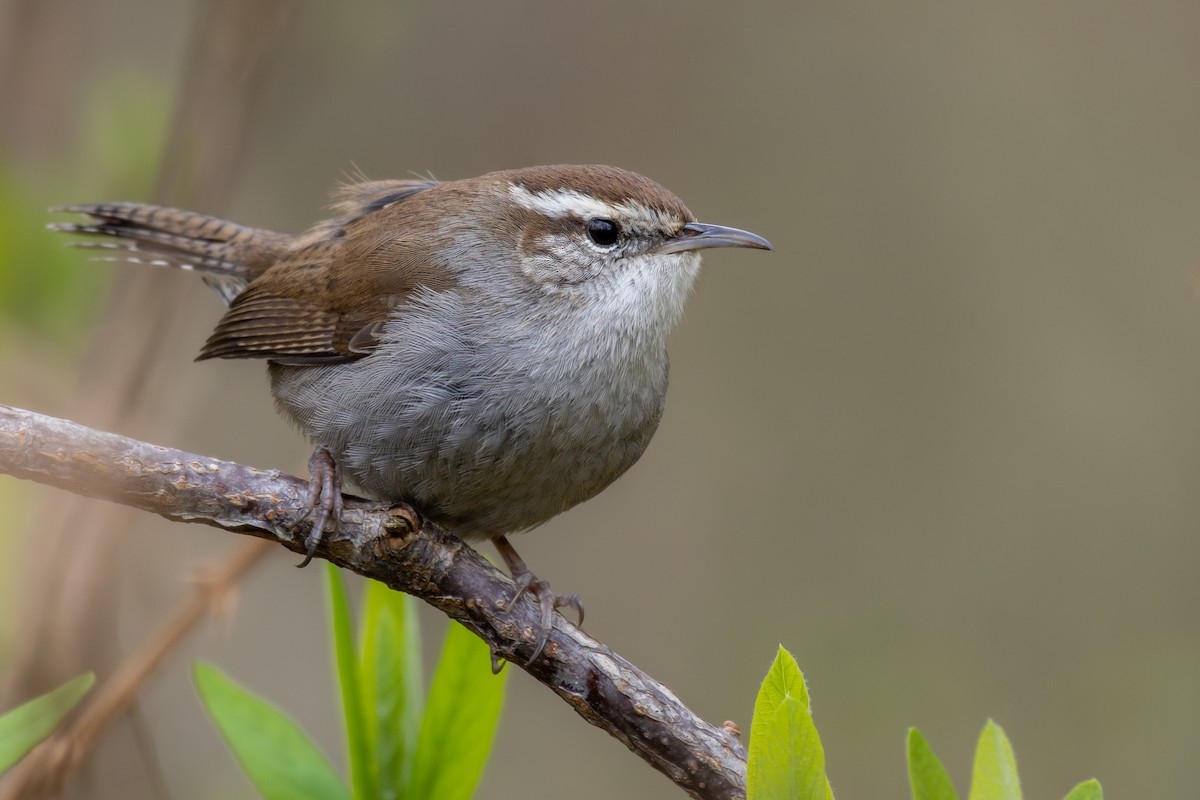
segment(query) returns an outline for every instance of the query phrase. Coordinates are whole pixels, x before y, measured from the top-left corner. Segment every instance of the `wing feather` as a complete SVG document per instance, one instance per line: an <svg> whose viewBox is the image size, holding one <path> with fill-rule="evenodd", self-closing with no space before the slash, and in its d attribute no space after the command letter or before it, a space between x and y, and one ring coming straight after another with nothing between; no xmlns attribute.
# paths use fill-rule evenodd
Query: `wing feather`
<svg viewBox="0 0 1200 800"><path fill-rule="evenodd" d="M422 216L409 207L410 199L437 184L430 181L384 181L344 187L338 193L335 208L343 217L318 226L296 240L291 249L234 299L197 358L262 358L289 364L325 364L351 361L369 355L377 347L384 323L420 286L442 292L458 285L445 264L431 262L418 219ZM388 218L365 219L380 213Z"/></svg>

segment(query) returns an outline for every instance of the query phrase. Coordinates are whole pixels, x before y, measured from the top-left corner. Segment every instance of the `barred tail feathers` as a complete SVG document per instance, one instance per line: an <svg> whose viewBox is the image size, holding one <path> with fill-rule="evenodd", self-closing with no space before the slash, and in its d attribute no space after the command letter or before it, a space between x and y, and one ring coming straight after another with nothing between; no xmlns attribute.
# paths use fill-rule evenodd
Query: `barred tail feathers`
<svg viewBox="0 0 1200 800"><path fill-rule="evenodd" d="M90 221L75 223L53 223L48 226L51 230L99 237L95 239L71 242L70 246L113 251L105 260L145 263L201 272L228 300L250 281L278 260L287 250L293 239L291 235L243 226L212 216L166 207L129 203L110 203L67 206L51 209L56 212L77 213L90 217Z"/></svg>

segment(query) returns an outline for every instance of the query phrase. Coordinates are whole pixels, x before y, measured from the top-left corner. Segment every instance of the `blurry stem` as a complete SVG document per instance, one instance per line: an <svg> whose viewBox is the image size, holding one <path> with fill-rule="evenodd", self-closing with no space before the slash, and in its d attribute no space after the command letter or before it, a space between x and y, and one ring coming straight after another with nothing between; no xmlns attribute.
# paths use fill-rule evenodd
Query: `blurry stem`
<svg viewBox="0 0 1200 800"><path fill-rule="evenodd" d="M105 675L116 662L120 671L107 683L131 694L112 696L107 706L94 701L95 715L79 720L82 732L58 745L76 750L67 757L73 766L91 744L91 739L135 699L132 692L169 650L164 635L182 636L204 611L186 603L146 645L147 649L122 663L115 644L116 610L113 575L125 565L120 556L129 549L117 541L132 528L125 509L100 507L70 498L41 503L38 535L29 539L29 557L22 565L27 603L13 648L15 656L4 694L27 696L87 667ZM214 209L228 195L245 151L244 142L255 114L262 106L261 93L271 61L268 55L286 9L284 0L203 0L191 4L193 18L166 146L163 151L154 199ZM164 405L163 395L173 386L176 332L186 325L192 305L182 300L188 288L157 271L129 271L117 279L82 367L76 412L118 427L145 416L147 406ZM23 47L20 53L56 67L35 84L31 101L40 105L63 94L35 90L71 83L61 66L76 63L80 48L45 45L64 36L88 37L88 4L21 0L17 19L40 19L38 46ZM2 85L11 89L43 74L40 69L21 69ZM5 105L9 118L24 119L22 112ZM4 38L29 36L22 28ZM11 123L0 128L14 136Z"/></svg>
<svg viewBox="0 0 1200 800"><path fill-rule="evenodd" d="M497 656L522 669L556 693L589 723L601 728L694 797L727 800L745 797L746 751L731 727L710 725L684 706L670 690L557 614L544 653L531 663L541 611L528 595L509 609L514 584L476 551L434 523L424 522L408 506L383 506L347 496L337 536L320 541L316 556L424 600L483 639ZM0 472L156 513L173 520L200 523L277 542L296 553L303 553L310 522L308 482L299 478L153 445L51 417L0 405ZM94 738L95 723L83 728Z"/></svg>
<svg viewBox="0 0 1200 800"><path fill-rule="evenodd" d="M142 643L92 695L81 714L71 723L33 751L7 778L0 800L11 800L48 795L59 792L108 727L129 709L147 679L182 640L208 613L218 611L227 606L237 583L270 549L266 541L252 540L244 543L224 562L205 571L197 577L193 593L168 615L161 628Z"/></svg>

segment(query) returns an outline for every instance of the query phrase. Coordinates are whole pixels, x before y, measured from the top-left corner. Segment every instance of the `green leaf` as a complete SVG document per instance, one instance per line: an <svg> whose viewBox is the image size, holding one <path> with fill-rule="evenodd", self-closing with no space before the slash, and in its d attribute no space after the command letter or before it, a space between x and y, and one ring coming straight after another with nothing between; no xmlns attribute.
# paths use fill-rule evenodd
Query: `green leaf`
<svg viewBox="0 0 1200 800"><path fill-rule="evenodd" d="M979 738L975 756L969 800L1021 800L1022 796L1013 749L1009 741L1000 726L989 720Z"/></svg>
<svg viewBox="0 0 1200 800"><path fill-rule="evenodd" d="M404 797L444 800L468 800L474 793L490 753L503 702L505 674L493 675L488 668L489 654L487 646L459 624L450 624L427 699L417 746L412 783Z"/></svg>
<svg viewBox="0 0 1200 800"><path fill-rule="evenodd" d="M31 749L50 735L62 720L77 704L93 685L94 677L93 673L84 673L51 691L14 708L0 716L0 774L6 770L26 755Z"/></svg>
<svg viewBox="0 0 1200 800"><path fill-rule="evenodd" d="M259 792L267 800L348 800L352 796L327 759L295 722L271 704L247 691L211 665L198 662L194 667L194 682L202 701L224 739Z"/></svg>
<svg viewBox="0 0 1200 800"><path fill-rule="evenodd" d="M909 728L907 751L908 768L913 800L958 800L958 796L945 769L917 728Z"/></svg>
<svg viewBox="0 0 1200 800"><path fill-rule="evenodd" d="M359 692L360 680L348 600L340 570L332 564L326 563L327 586L329 595L332 634L345 723L352 786L356 800L375 800L379 797L375 779L376 773L369 745L369 730L363 714L363 703Z"/></svg>
<svg viewBox="0 0 1200 800"><path fill-rule="evenodd" d="M423 697L419 623L415 599L403 593L395 591L376 581L368 581L362 618L360 670L362 682L363 713L368 726L368 746L373 755L379 796L385 800L405 797L404 790L411 781L414 755L420 728Z"/></svg>
<svg viewBox="0 0 1200 800"><path fill-rule="evenodd" d="M809 697L803 676L794 658L781 646L757 696L752 723L747 774L748 800L830 800L833 795L826 776L824 754L809 706Z"/></svg>
<svg viewBox="0 0 1200 800"><path fill-rule="evenodd" d="M1064 800L1103 800L1103 795L1101 786L1098 781L1092 779L1079 784L1070 791Z"/></svg>

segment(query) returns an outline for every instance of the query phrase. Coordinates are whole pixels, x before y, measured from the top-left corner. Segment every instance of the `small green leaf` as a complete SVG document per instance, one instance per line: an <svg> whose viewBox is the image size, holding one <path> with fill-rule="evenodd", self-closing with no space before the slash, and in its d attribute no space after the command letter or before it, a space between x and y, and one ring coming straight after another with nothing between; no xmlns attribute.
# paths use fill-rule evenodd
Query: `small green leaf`
<svg viewBox="0 0 1200 800"><path fill-rule="evenodd" d="M1013 749L1009 741L1000 726L989 720L979 738L975 756L969 800L1021 800L1022 796Z"/></svg>
<svg viewBox="0 0 1200 800"><path fill-rule="evenodd" d="M77 704L93 685L94 677L93 673L84 673L51 691L14 708L0 715L0 774L6 770L26 755L31 749L50 735L62 720Z"/></svg>
<svg viewBox="0 0 1200 800"><path fill-rule="evenodd" d="M252 694L210 665L198 662L194 667L194 682L202 701L224 739L259 792L267 800L348 800L352 796L329 762L294 721L268 702Z"/></svg>
<svg viewBox="0 0 1200 800"><path fill-rule="evenodd" d="M369 745L370 734L363 713L363 703L359 692L360 680L348 600L340 570L331 563L326 563L326 572L334 650L345 724L352 786L356 800L376 800L379 796L375 781L376 773Z"/></svg>
<svg viewBox="0 0 1200 800"><path fill-rule="evenodd" d="M423 700L420 633L415 599L403 593L395 591L376 581L368 581L362 618L360 670L362 681L363 714L368 726L370 751L374 754L377 786L382 800L397 800L411 781L414 754L419 733Z"/></svg>
<svg viewBox="0 0 1200 800"><path fill-rule="evenodd" d="M907 752L908 768L913 800L958 800L958 796L945 769L917 728L910 728L907 743Z"/></svg>
<svg viewBox="0 0 1200 800"><path fill-rule="evenodd" d="M416 751L412 783L404 797L444 800L469 800L475 791L491 750L503 702L505 674L493 675L488 668L489 654L487 646L459 624L450 624L427 699Z"/></svg>
<svg viewBox="0 0 1200 800"><path fill-rule="evenodd" d="M756 700L752 722L747 775L747 800L830 800L833 795L825 774L825 759L809 705L809 697L803 676L794 658L781 646L774 662L762 684Z"/></svg>
<svg viewBox="0 0 1200 800"><path fill-rule="evenodd" d="M1097 780L1093 779L1079 784L1070 791L1064 800L1103 800L1103 795L1101 786Z"/></svg>

